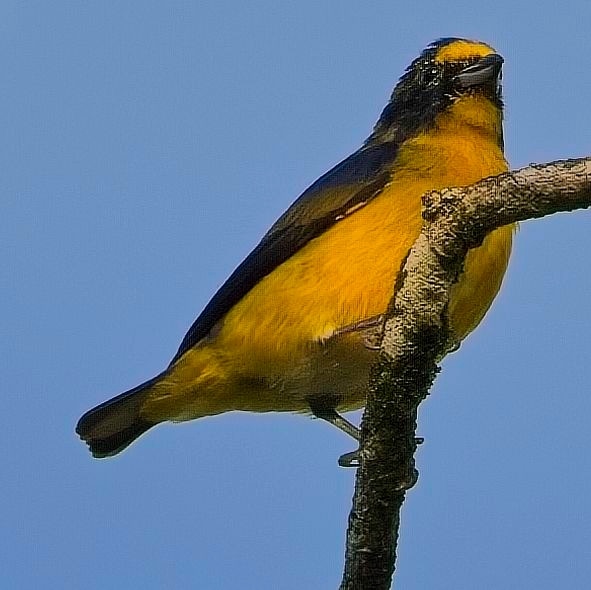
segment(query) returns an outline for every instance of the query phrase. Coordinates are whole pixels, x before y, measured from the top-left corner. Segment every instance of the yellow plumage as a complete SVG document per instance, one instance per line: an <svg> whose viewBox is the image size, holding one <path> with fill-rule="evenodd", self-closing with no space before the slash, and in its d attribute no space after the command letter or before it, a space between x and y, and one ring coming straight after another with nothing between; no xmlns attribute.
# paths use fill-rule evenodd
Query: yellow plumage
<svg viewBox="0 0 591 590"><path fill-rule="evenodd" d="M421 196L429 190L468 185L508 169L502 151L502 109L485 92L471 91L459 92L424 125L397 144L395 156L379 168L387 177L378 192L340 212L329 225L265 275L212 324L206 335L180 354L161 376L132 392L142 400L132 407L137 419L148 427L164 420L181 421L233 410L310 412L312 398L325 399L327 404L342 411L364 406L369 368L377 353L367 342L365 332L350 327L382 314L387 307L400 265L421 230ZM449 310L451 327L459 341L480 322L498 291L510 256L513 227L503 227L488 236L480 247L469 252L463 273L453 290ZM488 45L464 40L447 40L434 50L431 62L444 68L457 63L465 68L494 53ZM92 446L94 439L113 437L119 425L114 417L100 422L95 411L83 436ZM368 146L395 142L401 125L377 126ZM115 453L130 442L123 436L93 450L98 457ZM311 199L305 214L314 221L322 216L327 203ZM127 432L127 439L144 431L139 429ZM126 395L114 399L131 406ZM98 407L106 414L109 402ZM287 217L287 227L296 222Z"/></svg>
<svg viewBox="0 0 591 590"><path fill-rule="evenodd" d="M400 164L394 164L395 179L374 201L340 222L304 248L265 278L227 314L220 331L212 341L189 351L147 399L143 412L148 419L188 419L235 409L254 411L309 411L307 396L319 390L315 377L322 382L323 374L301 375L297 368L310 366L310 357L326 354L321 344L340 328L383 313L392 295L393 285L402 260L417 237L421 227L421 196L430 190L471 184L478 180L508 170L493 128L469 127L462 123L464 116L480 116L477 97L456 106L454 114L446 117L441 126L411 141L400 153ZM482 246L470 252L462 278L454 290L450 305L450 325L460 340L479 323L499 289L511 249L512 227L505 227L488 236ZM338 409L351 409L363 406L368 367L364 365L357 383L330 372L330 390L345 397ZM353 348L364 346L358 339L350 338L352 349L340 363L354 363L359 355L365 364L373 359L363 350L358 355ZM256 384L259 377L274 385ZM251 379L255 386L245 387Z"/></svg>

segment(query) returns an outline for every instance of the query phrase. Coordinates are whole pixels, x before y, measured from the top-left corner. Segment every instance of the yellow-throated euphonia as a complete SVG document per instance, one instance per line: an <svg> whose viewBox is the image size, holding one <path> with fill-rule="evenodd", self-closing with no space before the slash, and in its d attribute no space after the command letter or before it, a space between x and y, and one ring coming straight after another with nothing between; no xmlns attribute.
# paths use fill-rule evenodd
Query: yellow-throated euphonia
<svg viewBox="0 0 591 590"><path fill-rule="evenodd" d="M370 366L376 357L375 335L389 301L402 262L421 230L421 195L433 189L467 185L508 170L503 151L501 72L503 60L488 44L457 38L443 38L432 44L412 63L401 78L369 137L358 150L315 181L283 214L209 302L189 330L168 367L156 377L84 413L75 429L96 458L115 455L153 426L164 421L184 421L235 410L258 412L282 411L312 413L355 435L355 428L337 413L364 406ZM453 289L449 309L450 326L458 342L479 324L498 291L509 260L514 226L505 226L489 234L480 247L469 251L461 277Z"/></svg>

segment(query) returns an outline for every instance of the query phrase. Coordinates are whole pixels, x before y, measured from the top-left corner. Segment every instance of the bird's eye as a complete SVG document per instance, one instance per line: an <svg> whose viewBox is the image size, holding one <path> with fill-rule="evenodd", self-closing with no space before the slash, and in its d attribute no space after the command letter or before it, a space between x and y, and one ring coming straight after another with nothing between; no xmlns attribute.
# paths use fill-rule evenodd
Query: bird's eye
<svg viewBox="0 0 591 590"><path fill-rule="evenodd" d="M430 65L430 67L424 69L422 78L423 85L426 87L433 86L439 82L440 74L440 69L434 65Z"/></svg>

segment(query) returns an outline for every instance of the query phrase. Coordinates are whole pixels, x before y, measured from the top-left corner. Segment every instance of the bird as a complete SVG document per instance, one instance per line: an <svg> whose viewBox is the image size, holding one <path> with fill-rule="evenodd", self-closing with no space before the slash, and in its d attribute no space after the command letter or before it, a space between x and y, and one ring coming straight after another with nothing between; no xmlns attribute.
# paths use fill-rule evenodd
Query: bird
<svg viewBox="0 0 591 590"><path fill-rule="evenodd" d="M448 36L431 43L405 70L371 132L360 148L311 184L272 226L211 299L188 330L170 364L155 377L89 410L79 420L75 430L96 458L113 457L154 426L163 422L181 422L232 411L301 413L321 418L359 440L359 429L341 414L364 406L371 367L379 353L379 335L401 266L421 229L421 196L430 191L465 186L508 170L503 141L502 57L485 42ZM500 288L509 260L515 226L507 225L490 232L479 246L469 251L462 272L451 293L448 311L449 325L455 341L460 342L480 323ZM343 455L340 465L356 465L356 458Z"/></svg>

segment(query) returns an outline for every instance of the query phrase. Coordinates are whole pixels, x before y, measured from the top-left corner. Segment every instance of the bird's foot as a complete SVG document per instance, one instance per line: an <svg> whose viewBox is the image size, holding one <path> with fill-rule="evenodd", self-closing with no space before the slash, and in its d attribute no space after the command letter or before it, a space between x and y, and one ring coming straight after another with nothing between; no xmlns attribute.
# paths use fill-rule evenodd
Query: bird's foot
<svg viewBox="0 0 591 590"><path fill-rule="evenodd" d="M360 466L361 462L361 457L360 448L355 451L349 452L344 454L339 457L338 462L339 466L347 468L356 468Z"/></svg>

